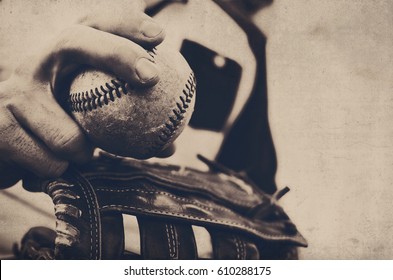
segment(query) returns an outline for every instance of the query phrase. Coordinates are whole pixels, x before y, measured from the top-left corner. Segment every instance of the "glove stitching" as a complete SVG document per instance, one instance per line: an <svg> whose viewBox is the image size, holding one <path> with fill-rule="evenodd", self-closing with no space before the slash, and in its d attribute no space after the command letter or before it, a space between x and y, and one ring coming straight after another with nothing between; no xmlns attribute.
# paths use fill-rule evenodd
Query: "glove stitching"
<svg viewBox="0 0 393 280"><path fill-rule="evenodd" d="M169 254L171 258L172 255L172 250L171 241L168 230L168 224L165 224L165 229L167 241L168 246L169 250Z"/></svg>
<svg viewBox="0 0 393 280"><path fill-rule="evenodd" d="M96 215L93 215L92 207L94 209L98 207L94 207L94 197L92 193L88 189L86 193L86 191L82 182L77 178L76 179L81 187L81 189L85 197L89 196L90 199L86 199L89 215L88 217L90 222L93 226L90 226L90 250L89 255L90 253L90 260L93 256L93 234L95 235L95 239L99 242L98 233L98 228L99 226L98 221ZM98 246L95 246L95 254L97 258L98 256ZM89 204L91 203L92 205ZM94 234L93 232L94 229Z"/></svg>
<svg viewBox="0 0 393 280"><path fill-rule="evenodd" d="M177 197L171 194L170 194L163 192L156 192L152 191L148 192L147 191L131 189L121 190L116 190L104 188L97 188L97 190L102 190L110 192L116 192L120 193L125 192L137 192L149 194L159 194L164 195L170 197L179 201L182 201L196 205L204 209L212 211L215 210L220 210L236 215L237 217L241 217L234 212L228 209L219 206L212 208L214 207L207 207L199 203L194 202L196 201L186 199L181 197ZM279 237L290 238L290 236L286 235L269 235L264 233L257 230L257 232L258 232L262 235L273 237L275 236ZM254 228L249 227L239 223L235 223L232 225L236 225L245 227L254 231ZM213 221L215 220L210 220Z"/></svg>
<svg viewBox="0 0 393 280"><path fill-rule="evenodd" d="M232 241L234 242L236 250L237 256L236 254L236 259L240 260L241 259L240 256L240 252L239 245L237 237L233 235L232 237L233 239Z"/></svg>
<svg viewBox="0 0 393 280"><path fill-rule="evenodd" d="M177 239L175 233L174 234L174 229L172 224L165 224L167 237L168 244L170 257L171 259L175 259L177 255L177 249L176 251L177 245Z"/></svg>
<svg viewBox="0 0 393 280"><path fill-rule="evenodd" d="M241 251L241 259L244 260L246 259L245 244L244 240L242 240L242 239L238 237L238 239Z"/></svg>
<svg viewBox="0 0 393 280"><path fill-rule="evenodd" d="M106 209L118 208L122 209L122 208L140 211L146 213L151 213L167 215L184 218L197 220L198 221L203 221L217 223L230 226L238 226L247 229L251 232L258 235L266 238L270 238L274 240L281 240L292 239L293 237L286 235L279 234L275 235L265 233L253 227L248 226L244 224L233 222L229 222L224 220L204 218L185 214L159 210L153 209L149 209L131 206L126 205L110 204L111 205L106 205L101 208Z"/></svg>
<svg viewBox="0 0 393 280"><path fill-rule="evenodd" d="M176 227L172 224L170 224L170 230L174 240L173 244L174 246L174 253L173 258L178 259L178 248L179 244L177 232Z"/></svg>
<svg viewBox="0 0 393 280"><path fill-rule="evenodd" d="M131 177L123 178L101 175L94 176L90 175L89 176L85 176L90 180L105 179L120 181L128 181L131 179L136 179L135 175ZM247 201L247 200L239 198L239 196L237 197L231 197L231 201L235 203L239 204L242 206L251 207L255 206L255 203ZM198 186L201 190L210 192L212 188L206 187L202 184L199 184ZM152 175L153 179L157 176L155 175L146 174L151 177ZM108 191L113 191L107 188L105 188L107 189L101 188ZM142 176L141 178L147 178ZM216 195L218 194L214 194L212 195ZM160 179L162 178L157 178ZM164 180L166 179L165 177ZM205 182L200 182L203 183Z"/></svg>
<svg viewBox="0 0 393 280"><path fill-rule="evenodd" d="M234 212L226 208L225 208L218 206L214 207L209 207L199 203L194 200L190 200L185 198L175 196L175 195L169 193L158 191L147 191L131 189L121 190L116 190L104 188L96 188L97 191L104 191L120 193L125 192L136 192L148 194L157 194L164 195L177 200L180 201L186 202L191 204L196 205L206 210L212 211L215 210L219 210L230 213L234 213Z"/></svg>

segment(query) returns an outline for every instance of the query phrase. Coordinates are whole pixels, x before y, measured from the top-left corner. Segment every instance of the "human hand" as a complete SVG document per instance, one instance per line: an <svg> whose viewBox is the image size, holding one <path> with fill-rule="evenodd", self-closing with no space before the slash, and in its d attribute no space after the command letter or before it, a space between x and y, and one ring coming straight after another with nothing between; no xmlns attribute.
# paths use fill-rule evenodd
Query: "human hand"
<svg viewBox="0 0 393 280"><path fill-rule="evenodd" d="M24 173L31 172L40 177L58 177L67 169L69 162L81 163L87 161L91 156L93 150L81 130L71 117L65 113L58 101L62 99L61 93L62 79L76 67L82 65L89 65L96 68L109 71L126 80L135 86L151 86L158 82L158 71L152 62L150 57L142 47L152 47L160 43L164 38L163 29L149 17L143 13L144 7L143 1L123 1L110 2L110 7L103 5L88 13L77 23L72 25L64 31L49 44L38 52L27 56L14 71L9 79L0 83L0 188L10 187L23 177Z"/></svg>

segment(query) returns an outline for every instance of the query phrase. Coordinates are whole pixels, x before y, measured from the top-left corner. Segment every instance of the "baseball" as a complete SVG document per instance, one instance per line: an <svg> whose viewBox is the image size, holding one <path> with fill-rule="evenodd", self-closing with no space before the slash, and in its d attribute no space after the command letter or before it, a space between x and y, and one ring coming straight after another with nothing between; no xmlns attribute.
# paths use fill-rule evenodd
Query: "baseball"
<svg viewBox="0 0 393 280"><path fill-rule="evenodd" d="M82 128L90 139L97 147L114 154L139 159L146 159L156 155L170 145L179 135L190 120L195 103L196 85L194 74L185 59L179 52L160 46L148 52L160 71L160 80L155 86L147 88L137 88L111 74L93 69L85 69L78 73L71 84L68 101L71 115Z"/></svg>

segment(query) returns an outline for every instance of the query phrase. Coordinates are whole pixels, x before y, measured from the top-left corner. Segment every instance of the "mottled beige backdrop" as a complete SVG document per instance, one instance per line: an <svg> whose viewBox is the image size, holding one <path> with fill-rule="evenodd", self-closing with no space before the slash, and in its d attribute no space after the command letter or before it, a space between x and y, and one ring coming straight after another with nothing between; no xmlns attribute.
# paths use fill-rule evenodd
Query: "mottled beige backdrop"
<svg viewBox="0 0 393 280"><path fill-rule="evenodd" d="M303 259L393 259L393 204L393 27L393 0L275 0L272 5L257 13L254 19L268 37L267 60L270 123L278 157L277 183L279 187L290 186L292 191L281 200L285 208L309 243L309 248L302 250L301 255ZM73 14L77 18L78 8L75 1L30 1L2 0L0 4L0 65L13 65L17 61L9 55L10 48L16 57L28 48L34 48L41 43L40 29L51 33L66 24L65 17ZM19 238L28 228L30 223L49 223L46 217L32 222L25 213L32 211L21 204L18 211L8 207L14 201L0 192L0 249L6 250L5 243ZM20 185L8 191L14 194L21 194L23 199L34 200L51 213L51 203L46 196L27 194ZM27 32L36 33L35 40L19 35ZM5 3L13 5L11 10L3 8Z"/></svg>
<svg viewBox="0 0 393 280"><path fill-rule="evenodd" d="M307 259L393 259L393 41L393 0L331 0L327 1L311 0L275 0L273 5L257 14L255 19L268 37L267 49L270 122L277 150L279 166L277 177L278 185L291 185L292 191L283 200L288 211L308 240L310 245L301 255Z"/></svg>

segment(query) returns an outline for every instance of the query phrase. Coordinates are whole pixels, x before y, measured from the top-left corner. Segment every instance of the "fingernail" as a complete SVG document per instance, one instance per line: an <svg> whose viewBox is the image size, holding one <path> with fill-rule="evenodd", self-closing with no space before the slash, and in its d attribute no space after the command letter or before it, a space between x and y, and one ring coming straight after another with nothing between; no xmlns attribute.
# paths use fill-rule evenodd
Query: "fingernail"
<svg viewBox="0 0 393 280"><path fill-rule="evenodd" d="M139 79L142 83L145 83L150 81L158 77L158 70L156 66L149 60L146 58L140 58L137 63L136 66L136 73Z"/></svg>
<svg viewBox="0 0 393 280"><path fill-rule="evenodd" d="M163 29L160 25L155 22L151 20L146 20L142 23L141 28L141 33L145 36L151 38L157 37L163 30Z"/></svg>

